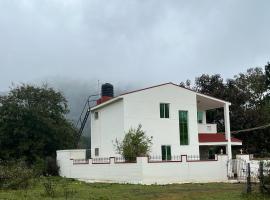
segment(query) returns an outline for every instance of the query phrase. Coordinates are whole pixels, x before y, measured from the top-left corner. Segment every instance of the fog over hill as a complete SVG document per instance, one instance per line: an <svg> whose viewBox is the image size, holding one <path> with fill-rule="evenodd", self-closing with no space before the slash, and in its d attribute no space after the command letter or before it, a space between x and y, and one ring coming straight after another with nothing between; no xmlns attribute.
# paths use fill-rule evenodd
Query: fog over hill
<svg viewBox="0 0 270 200"><path fill-rule="evenodd" d="M100 89L102 84L105 83L94 79L89 79L88 81L84 80L78 80L66 78L53 78L55 77L47 79L45 82L44 81L39 83L46 83L50 86L62 92L68 101L68 103L70 110L69 115L68 113L67 118L71 120L75 125L82 111L84 105L89 95L98 94L100 94ZM136 89L146 86L139 83L135 85L136 84L120 83L110 83L114 85L114 95L118 95L122 93ZM90 134L90 128L89 123L87 123L83 134L86 136Z"/></svg>
<svg viewBox="0 0 270 200"><path fill-rule="evenodd" d="M100 94L101 86L104 82L97 82L99 81L93 79L88 81L75 80L71 79L59 79L51 78L45 82L52 87L63 92L64 96L67 98L70 110L70 114L69 112L68 117L70 120L77 120L86 101L89 95ZM126 84L123 85L111 83L114 85L114 93L116 96L122 93L135 89L140 88L138 83L138 86Z"/></svg>

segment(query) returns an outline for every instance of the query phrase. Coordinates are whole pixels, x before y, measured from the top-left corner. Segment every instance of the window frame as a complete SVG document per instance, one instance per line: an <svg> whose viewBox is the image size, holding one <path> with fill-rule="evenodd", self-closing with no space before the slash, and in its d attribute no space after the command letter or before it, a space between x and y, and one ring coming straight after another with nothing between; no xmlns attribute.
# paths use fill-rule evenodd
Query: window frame
<svg viewBox="0 0 270 200"><path fill-rule="evenodd" d="M171 152L171 145L161 145L161 153L162 161L171 161L172 157ZM163 153L165 149L165 156Z"/></svg>
<svg viewBox="0 0 270 200"><path fill-rule="evenodd" d="M165 103L161 102L160 104L159 102L159 108L160 118L163 119L169 119L170 117L170 103Z"/></svg>
<svg viewBox="0 0 270 200"><path fill-rule="evenodd" d="M99 155L99 148L95 148L94 151L96 157L100 156Z"/></svg>
<svg viewBox="0 0 270 200"><path fill-rule="evenodd" d="M180 143L181 147L183 144L183 146L185 145L189 145L189 122L188 111L186 110L179 110L179 129L180 139ZM180 115L183 113L187 114L185 115L187 116Z"/></svg>
<svg viewBox="0 0 270 200"><path fill-rule="evenodd" d="M96 111L94 113L94 119L97 120L99 119L99 113L100 112Z"/></svg>

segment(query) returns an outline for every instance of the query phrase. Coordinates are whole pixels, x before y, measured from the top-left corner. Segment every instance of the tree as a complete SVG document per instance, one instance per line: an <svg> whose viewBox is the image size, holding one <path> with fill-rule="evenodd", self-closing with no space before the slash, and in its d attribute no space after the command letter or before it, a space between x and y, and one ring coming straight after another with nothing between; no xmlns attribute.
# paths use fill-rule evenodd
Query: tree
<svg viewBox="0 0 270 200"><path fill-rule="evenodd" d="M265 67L266 82L266 85L269 90L270 90L270 63L269 61Z"/></svg>
<svg viewBox="0 0 270 200"><path fill-rule="evenodd" d="M138 125L137 129L135 129L131 128L126 134L123 140L124 141L119 141L116 139L115 143L116 151L117 153L122 155L127 161L132 161L136 160L136 157L144 156L148 156L148 153L149 155L152 144L152 137L147 137L145 133L142 129L142 125Z"/></svg>
<svg viewBox="0 0 270 200"><path fill-rule="evenodd" d="M76 134L76 130L71 123L65 117L69 110L68 109L67 102L64 96L60 93L45 85L40 87L24 84L13 88L12 88L7 95L0 97L0 159L5 160L22 159L26 160L29 164L33 164L37 160L44 159L49 156L55 156L57 149L74 148L74 139Z"/></svg>

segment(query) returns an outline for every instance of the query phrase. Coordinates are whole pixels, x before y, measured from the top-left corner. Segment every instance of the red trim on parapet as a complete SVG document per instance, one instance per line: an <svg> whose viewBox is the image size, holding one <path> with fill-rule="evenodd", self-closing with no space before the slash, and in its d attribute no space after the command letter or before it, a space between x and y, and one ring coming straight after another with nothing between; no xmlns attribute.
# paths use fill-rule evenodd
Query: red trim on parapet
<svg viewBox="0 0 270 200"><path fill-rule="evenodd" d="M98 105L103 103L113 98L113 97L106 96L102 96L101 98L96 101L97 106Z"/></svg>
<svg viewBox="0 0 270 200"><path fill-rule="evenodd" d="M198 135L199 141L200 143L217 142L227 142L227 140L225 136L225 134L219 133L215 134L203 133L199 133ZM236 138L232 137L231 138L231 142L242 142L242 141Z"/></svg>

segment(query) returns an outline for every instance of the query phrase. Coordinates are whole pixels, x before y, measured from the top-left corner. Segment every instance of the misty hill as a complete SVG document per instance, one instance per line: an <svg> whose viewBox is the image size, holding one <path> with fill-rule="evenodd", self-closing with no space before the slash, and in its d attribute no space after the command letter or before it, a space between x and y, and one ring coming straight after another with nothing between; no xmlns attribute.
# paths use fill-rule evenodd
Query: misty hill
<svg viewBox="0 0 270 200"><path fill-rule="evenodd" d="M89 95L98 94L100 93L101 83L98 86L98 81L93 80L85 81L76 80L68 79L56 79L52 78L46 83L50 86L58 90L62 91L65 97L67 98L70 110L70 112L67 116L75 125L80 115L84 105ZM139 83L137 86L130 84L116 84L112 83L114 86L114 94L116 95L139 88L140 87ZM90 128L89 123L87 123L83 133L86 137L90 132Z"/></svg>

